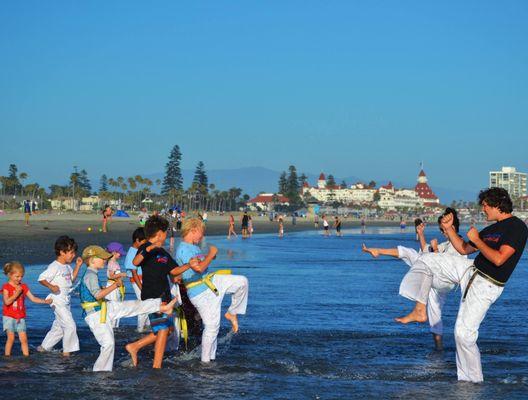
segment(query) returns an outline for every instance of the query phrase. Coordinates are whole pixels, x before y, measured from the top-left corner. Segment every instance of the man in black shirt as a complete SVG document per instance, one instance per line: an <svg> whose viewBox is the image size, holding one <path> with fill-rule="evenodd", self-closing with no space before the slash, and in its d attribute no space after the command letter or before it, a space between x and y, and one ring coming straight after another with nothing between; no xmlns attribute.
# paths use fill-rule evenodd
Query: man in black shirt
<svg viewBox="0 0 528 400"><path fill-rule="evenodd" d="M456 232L453 226L453 217L449 214L443 217L441 225L455 249L461 254L465 255L480 251L475 260L435 253L426 253L419 258L423 272L415 293L416 306L410 314L396 320L402 323L427 321L426 306L427 296L434 278L459 284L462 292L462 297L455 327L456 355L458 379L464 381L479 382L483 381L480 354L477 344L479 327L489 308L500 296L506 283L516 266L523 253L528 236L528 229L525 223L512 215L512 203L507 190L500 188L492 188L480 191L479 202L487 220L496 222L485 228L479 233L474 226L467 232L468 242L464 241Z"/></svg>

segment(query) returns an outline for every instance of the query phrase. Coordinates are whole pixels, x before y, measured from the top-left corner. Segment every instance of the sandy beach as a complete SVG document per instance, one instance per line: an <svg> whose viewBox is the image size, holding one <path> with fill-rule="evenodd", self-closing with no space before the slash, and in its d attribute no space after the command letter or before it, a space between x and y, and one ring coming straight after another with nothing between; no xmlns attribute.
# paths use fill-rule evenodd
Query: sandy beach
<svg viewBox="0 0 528 400"><path fill-rule="evenodd" d="M68 235L73 237L79 245L80 249L92 244L105 245L114 240L123 243L126 249L130 244L132 231L138 226L137 218L134 214L129 218L113 218L109 226L109 232L105 233L100 232L101 218L99 214L67 213L52 213L34 214L31 218L29 227L24 226L23 213L9 213L0 216L0 262L3 263L15 259L27 264L46 263L54 258L53 246L57 237L61 235ZM226 235L227 231L229 214L215 215L210 215L207 224L207 235ZM278 223L269 221L267 217L252 216L255 234L264 233L272 233L278 231ZM286 233L296 231L311 230L315 228L311 219L297 218L297 225L292 225L291 217L286 217L284 227ZM359 221L343 219L343 228L359 226ZM373 221L368 225L395 225L396 223L388 221ZM237 233L240 233L240 213L235 213Z"/></svg>

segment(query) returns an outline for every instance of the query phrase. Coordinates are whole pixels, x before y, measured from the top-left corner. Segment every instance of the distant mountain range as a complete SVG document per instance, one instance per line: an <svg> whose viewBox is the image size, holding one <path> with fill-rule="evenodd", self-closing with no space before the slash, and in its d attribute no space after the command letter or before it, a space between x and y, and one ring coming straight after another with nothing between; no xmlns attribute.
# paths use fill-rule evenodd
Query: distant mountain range
<svg viewBox="0 0 528 400"><path fill-rule="evenodd" d="M272 170L264 167L247 167L245 168L208 170L207 173L209 179L209 183L215 184L218 190L226 190L233 187L241 187L244 193L254 196L260 192L272 193L277 191L278 182L281 172ZM455 200L474 201L476 197L476 191L443 188L437 187L433 184L431 185L433 190L439 197L443 204L448 204ZM354 176L350 176L344 177L334 176L337 183L340 184L343 180L349 185L358 182L364 182L368 183L370 179L365 180ZM194 174L194 170L182 170L184 182L184 187L188 187L192 181ZM306 173L310 185L315 185L320 174ZM163 180L164 173L161 172L144 176L154 181L157 179ZM414 187L416 182L392 182L397 187ZM388 183L388 181L376 181L378 185ZM155 192L159 190L159 187L154 187Z"/></svg>

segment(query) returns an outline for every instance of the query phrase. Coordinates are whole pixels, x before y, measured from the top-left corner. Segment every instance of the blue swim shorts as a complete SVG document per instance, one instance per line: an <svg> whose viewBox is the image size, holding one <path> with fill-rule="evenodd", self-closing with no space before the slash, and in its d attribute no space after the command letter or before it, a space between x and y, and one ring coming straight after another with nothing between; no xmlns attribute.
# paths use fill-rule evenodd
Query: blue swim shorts
<svg viewBox="0 0 528 400"><path fill-rule="evenodd" d="M3 331L16 332L26 332L26 323L24 318L18 320L14 318L7 316L3 316Z"/></svg>
<svg viewBox="0 0 528 400"><path fill-rule="evenodd" d="M153 334L159 331L163 330L168 329L174 325L174 321L172 316L169 316L163 313L152 313L148 315Z"/></svg>

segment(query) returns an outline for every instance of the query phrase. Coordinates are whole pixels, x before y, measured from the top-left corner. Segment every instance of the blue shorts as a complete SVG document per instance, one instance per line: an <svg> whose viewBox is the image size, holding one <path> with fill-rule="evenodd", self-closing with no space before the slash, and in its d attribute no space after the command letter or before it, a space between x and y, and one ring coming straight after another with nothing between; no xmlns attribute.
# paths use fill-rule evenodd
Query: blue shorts
<svg viewBox="0 0 528 400"><path fill-rule="evenodd" d="M172 316L169 316L163 313L152 313L148 315L153 334L159 331L163 330L168 329L174 325L174 321Z"/></svg>
<svg viewBox="0 0 528 400"><path fill-rule="evenodd" d="M3 316L3 331L14 332L26 332L26 323L24 318L18 320L14 318L7 316Z"/></svg>

